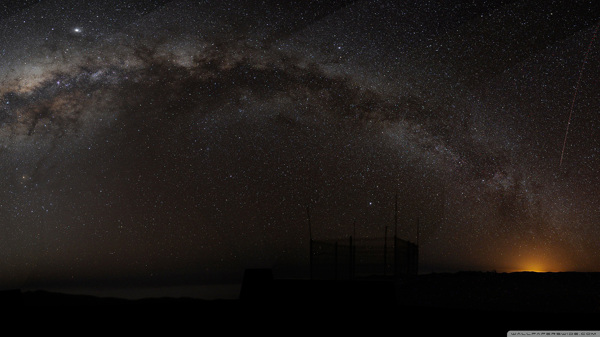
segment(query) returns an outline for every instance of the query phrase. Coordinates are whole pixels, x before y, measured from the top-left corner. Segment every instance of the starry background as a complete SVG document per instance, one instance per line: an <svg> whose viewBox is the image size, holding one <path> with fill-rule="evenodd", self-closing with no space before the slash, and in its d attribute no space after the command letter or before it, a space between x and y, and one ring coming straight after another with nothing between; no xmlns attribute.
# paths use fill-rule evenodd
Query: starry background
<svg viewBox="0 0 600 337"><path fill-rule="evenodd" d="M305 207L310 206L314 238L346 238L355 224L358 237L381 237L394 222L394 197L398 193L399 237L415 242L419 219L420 272L470 270L600 271L599 118L600 41L595 41L600 12L597 1L297 1L42 1L3 2L0 8L0 279L3 287L93 286L106 285L146 286L240 282L244 268L269 267L279 276L307 277L309 232ZM571 120L562 161L561 154L570 113Z"/></svg>

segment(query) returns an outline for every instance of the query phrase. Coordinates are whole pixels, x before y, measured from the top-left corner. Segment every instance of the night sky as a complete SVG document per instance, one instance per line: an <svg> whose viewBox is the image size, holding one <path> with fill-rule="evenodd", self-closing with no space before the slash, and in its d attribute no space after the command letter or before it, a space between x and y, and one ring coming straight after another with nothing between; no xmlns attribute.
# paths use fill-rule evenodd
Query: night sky
<svg viewBox="0 0 600 337"><path fill-rule="evenodd" d="M296 1L39 1L3 2L0 13L0 283L5 287L205 284L241 281L244 268L267 267L280 276L308 277L309 232L306 208L310 207L313 239L347 238L355 228L357 237L384 237L385 226L394 226L394 199L398 193L398 235L415 242L419 221L420 272L474 270L600 271L600 41L596 40L600 15L599 1Z"/></svg>

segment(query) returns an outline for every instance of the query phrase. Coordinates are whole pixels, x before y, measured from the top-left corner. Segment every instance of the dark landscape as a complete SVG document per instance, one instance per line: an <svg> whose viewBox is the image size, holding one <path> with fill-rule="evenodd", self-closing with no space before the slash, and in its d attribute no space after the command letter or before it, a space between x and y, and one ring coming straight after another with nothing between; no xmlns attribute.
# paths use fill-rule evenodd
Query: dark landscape
<svg viewBox="0 0 600 337"><path fill-rule="evenodd" d="M40 290L34 291L8 290L2 291L1 297L4 302L23 306L56 305L173 305L206 306L214 304L219 305L234 305L246 303L292 307L297 305L322 303L332 307L365 304L379 305L383 308L405 308L456 309L489 311L557 313L600 313L600 273L570 272L545 273L525 272L507 273L485 272L458 272L456 273L435 273L416 276L405 280L396 280L392 277L387 278L377 277L352 280L301 280L269 278L268 273L245 279L239 299L227 299L207 300L184 297L179 298L161 297L152 297L136 300L113 297L103 297L87 295L76 295Z"/></svg>
<svg viewBox="0 0 600 337"><path fill-rule="evenodd" d="M331 315L346 314L361 315L362 321L356 322L359 326L374 319L394 319L397 324L406 324L427 331L460 331L464 333L483 333L488 336L503 335L510 330L577 330L597 328L600 311L600 273L570 272L545 273L525 272L506 273L480 272L434 273L410 277L405 279L376 277L351 280L310 280L274 279L270 269L246 270L239 298L210 300L191 298L173 298L161 297L130 300L121 298L66 294L44 291L6 290L1 295L4 306L19 307L86 307L94 311L104 307L111 307L118 312L124 308L143 311L149 309L177 314L183 311L193 315L197 313L224 313L249 317L284 317L288 320L321 319L331 323L327 318ZM432 325L423 324L423 319L439 322Z"/></svg>

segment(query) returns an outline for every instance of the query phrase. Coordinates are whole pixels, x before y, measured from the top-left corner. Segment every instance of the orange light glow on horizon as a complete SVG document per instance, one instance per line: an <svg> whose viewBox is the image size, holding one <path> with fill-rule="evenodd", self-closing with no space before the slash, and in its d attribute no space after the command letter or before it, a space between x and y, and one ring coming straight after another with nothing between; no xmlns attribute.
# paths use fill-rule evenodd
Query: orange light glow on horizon
<svg viewBox="0 0 600 337"><path fill-rule="evenodd" d="M526 257L521 257L517 263L515 263L515 268L511 270L508 270L508 272L557 272L564 271L559 262L547 256L530 256Z"/></svg>

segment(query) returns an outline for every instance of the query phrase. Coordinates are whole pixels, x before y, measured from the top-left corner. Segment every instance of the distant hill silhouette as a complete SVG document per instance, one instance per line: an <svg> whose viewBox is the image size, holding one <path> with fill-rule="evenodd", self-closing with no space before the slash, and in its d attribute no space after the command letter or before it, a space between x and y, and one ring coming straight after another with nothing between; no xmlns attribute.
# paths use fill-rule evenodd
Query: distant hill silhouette
<svg viewBox="0 0 600 337"><path fill-rule="evenodd" d="M529 272L507 273L483 272L434 273L399 281L393 277L383 278L379 277L340 281L328 280L314 280L274 279L271 270L248 270L245 275L240 294L240 300L205 300L189 298L150 298L134 300L118 298L67 294L44 291L22 291L17 289L0 291L0 302L6 305L154 305L232 305L238 302L251 304L256 303L283 305L292 305L300 303L308 303L335 306L385 305L390 308L416 307L438 309L448 308L490 311L557 313L600 313L600 273L561 272L557 273L537 273Z"/></svg>
<svg viewBox="0 0 600 337"><path fill-rule="evenodd" d="M0 302L4 308L34 306L78 306L152 308L145 312L208 313L212 312L231 313L244 317L255 315L273 318L283 316L290 320L309 317L325 321L338 322L334 318L342 314L379 317L378 321L384 321L383 316L400 325L395 331L404 331L409 325L443 333L454 331L484 336L505 336L508 330L561 330L600 330L600 273L534 273L530 272L508 273L480 272L436 273L416 276L408 279L381 278L377 277L344 281L322 280L284 280L274 279L271 270L246 270L239 300L206 300L187 298L151 298L135 300L116 298L63 294L44 291L26 291L14 290L0 291ZM365 317L362 323L370 322Z"/></svg>
<svg viewBox="0 0 600 337"><path fill-rule="evenodd" d="M600 273L589 273L569 272L547 273L522 272L510 273L477 272L461 272L457 273L431 274L419 276L418 281L400 288L398 295L399 300L406 305L411 305L495 311L540 312L575 313L600 313Z"/></svg>

